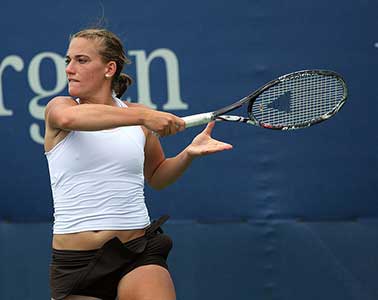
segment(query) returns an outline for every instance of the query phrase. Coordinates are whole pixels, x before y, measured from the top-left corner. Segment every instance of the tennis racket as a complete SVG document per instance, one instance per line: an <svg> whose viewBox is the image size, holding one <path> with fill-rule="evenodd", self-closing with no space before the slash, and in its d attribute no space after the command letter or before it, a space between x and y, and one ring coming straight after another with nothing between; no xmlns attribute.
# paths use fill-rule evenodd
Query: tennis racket
<svg viewBox="0 0 378 300"><path fill-rule="evenodd" d="M251 94L232 104L217 110L210 112L187 116L182 118L185 122L187 128L204 124L213 121L241 122L264 128L282 130L288 130L304 128L317 124L328 119L336 114L344 104L347 98L347 87L343 78L338 74L332 71L326 70L303 70L284 75L266 84ZM247 107L247 117L231 115L226 114L244 105Z"/></svg>

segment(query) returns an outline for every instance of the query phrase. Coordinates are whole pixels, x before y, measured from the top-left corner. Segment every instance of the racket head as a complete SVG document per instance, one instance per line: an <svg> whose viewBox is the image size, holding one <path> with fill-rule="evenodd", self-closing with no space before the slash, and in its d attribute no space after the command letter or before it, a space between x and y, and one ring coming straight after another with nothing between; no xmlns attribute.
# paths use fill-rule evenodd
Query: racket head
<svg viewBox="0 0 378 300"><path fill-rule="evenodd" d="M282 76L266 84L250 96L248 107L248 114L250 119L250 123L265 128L281 130L288 130L304 128L317 124L328 119L337 113L345 103L347 96L347 87L343 78L337 72L326 70L302 70Z"/></svg>

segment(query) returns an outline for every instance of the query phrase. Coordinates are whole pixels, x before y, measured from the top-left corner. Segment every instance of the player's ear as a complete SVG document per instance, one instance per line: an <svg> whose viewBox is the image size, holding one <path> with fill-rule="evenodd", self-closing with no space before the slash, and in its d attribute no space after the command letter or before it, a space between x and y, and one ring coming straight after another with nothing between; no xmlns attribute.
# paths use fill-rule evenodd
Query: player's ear
<svg viewBox="0 0 378 300"><path fill-rule="evenodd" d="M117 66L115 62L114 61L110 61L106 64L105 71L105 77L109 78L112 77L113 77L117 70Z"/></svg>

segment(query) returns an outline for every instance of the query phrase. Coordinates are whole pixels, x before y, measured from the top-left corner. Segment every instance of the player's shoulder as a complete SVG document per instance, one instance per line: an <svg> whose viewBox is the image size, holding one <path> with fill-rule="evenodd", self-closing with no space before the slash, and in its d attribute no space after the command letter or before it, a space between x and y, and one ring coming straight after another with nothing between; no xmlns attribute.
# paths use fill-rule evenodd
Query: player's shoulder
<svg viewBox="0 0 378 300"><path fill-rule="evenodd" d="M55 107L58 108L58 107L67 106L71 106L79 104L71 97L67 96L56 96L49 101L46 106L46 113Z"/></svg>
<svg viewBox="0 0 378 300"><path fill-rule="evenodd" d="M57 96L53 98L48 102L47 107L49 107L57 105L68 105L70 106L79 104L71 97L69 96Z"/></svg>
<svg viewBox="0 0 378 300"><path fill-rule="evenodd" d="M57 96L53 98L48 102L51 103L74 103L78 104L77 103L72 97L68 96Z"/></svg>

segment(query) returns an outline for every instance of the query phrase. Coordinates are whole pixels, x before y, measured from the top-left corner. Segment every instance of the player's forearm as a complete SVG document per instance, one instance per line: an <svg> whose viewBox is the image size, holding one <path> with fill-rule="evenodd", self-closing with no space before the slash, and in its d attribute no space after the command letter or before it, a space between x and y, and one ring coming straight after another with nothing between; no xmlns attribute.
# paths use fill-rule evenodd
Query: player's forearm
<svg viewBox="0 0 378 300"><path fill-rule="evenodd" d="M152 187L159 190L164 188L170 185L175 182L179 178L180 178L190 165L194 158L195 157L191 155L185 150L184 150L175 157L165 159L159 166L155 171L152 177L150 178L149 183Z"/></svg>
<svg viewBox="0 0 378 300"><path fill-rule="evenodd" d="M58 126L62 129L68 130L91 131L107 129L123 126L134 125L142 125L144 121L146 109L140 108L127 108L127 109L98 104L84 104L65 108L65 109L58 121L59 122Z"/></svg>

